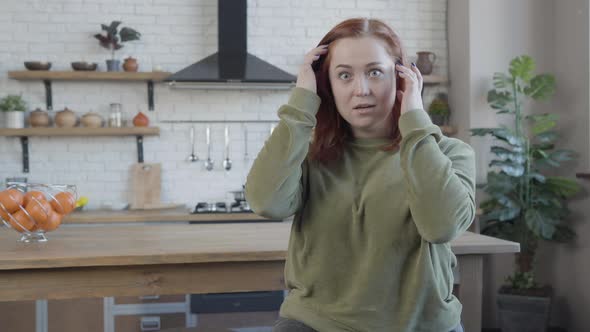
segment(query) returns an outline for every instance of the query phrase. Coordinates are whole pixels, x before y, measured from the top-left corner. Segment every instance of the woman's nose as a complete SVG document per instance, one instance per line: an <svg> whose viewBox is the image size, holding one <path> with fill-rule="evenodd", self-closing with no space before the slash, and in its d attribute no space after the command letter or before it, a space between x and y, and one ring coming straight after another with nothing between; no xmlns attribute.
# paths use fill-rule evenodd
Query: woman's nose
<svg viewBox="0 0 590 332"><path fill-rule="evenodd" d="M364 96L369 94L370 92L368 81L366 77L360 77L356 79L354 86L354 94L358 96Z"/></svg>

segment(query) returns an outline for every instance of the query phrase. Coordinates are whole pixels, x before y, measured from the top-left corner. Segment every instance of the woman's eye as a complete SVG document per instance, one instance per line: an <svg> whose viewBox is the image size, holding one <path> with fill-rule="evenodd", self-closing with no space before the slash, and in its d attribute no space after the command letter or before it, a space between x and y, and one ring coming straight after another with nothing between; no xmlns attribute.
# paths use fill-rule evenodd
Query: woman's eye
<svg viewBox="0 0 590 332"><path fill-rule="evenodd" d="M339 78L344 80L348 80L351 76L350 74L346 72L343 72L339 74L338 75Z"/></svg>
<svg viewBox="0 0 590 332"><path fill-rule="evenodd" d="M374 69L369 72L369 77L379 77L383 75L383 72L382 71L377 69Z"/></svg>

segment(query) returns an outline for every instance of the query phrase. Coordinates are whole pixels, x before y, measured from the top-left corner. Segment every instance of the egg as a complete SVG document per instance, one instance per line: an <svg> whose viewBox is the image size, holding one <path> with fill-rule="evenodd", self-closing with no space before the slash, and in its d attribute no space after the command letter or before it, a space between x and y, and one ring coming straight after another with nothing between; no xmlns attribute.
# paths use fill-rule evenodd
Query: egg
<svg viewBox="0 0 590 332"><path fill-rule="evenodd" d="M33 197L39 201L44 201L46 200L45 196L42 192L38 191L29 191L24 194L24 198L23 205L24 206L26 207L33 199L32 200Z"/></svg>
<svg viewBox="0 0 590 332"><path fill-rule="evenodd" d="M22 205L24 200L24 196L22 192L16 189L8 189L0 192L0 204L2 204L8 213L13 213L19 210ZM0 206L0 209L2 209L2 206Z"/></svg>
<svg viewBox="0 0 590 332"><path fill-rule="evenodd" d="M52 231L58 228L60 225L62 221L63 217L63 215L53 210L51 210L47 219L46 223L40 225L40 228L47 232Z"/></svg>
<svg viewBox="0 0 590 332"><path fill-rule="evenodd" d="M69 192L61 192L57 194L51 201L51 205L56 212L63 215L68 214L74 210L75 206L75 200L74 195Z"/></svg>
<svg viewBox="0 0 590 332"><path fill-rule="evenodd" d="M26 210L33 219L35 221L36 225L40 227L43 224L47 223L47 220L52 209L51 205L47 201L43 200L36 201L32 200L26 206Z"/></svg>
<svg viewBox="0 0 590 332"><path fill-rule="evenodd" d="M12 214L13 219L12 217L8 220L11 226L16 230L20 232L31 231L35 229L36 228L36 224L26 215L24 211L20 210Z"/></svg>

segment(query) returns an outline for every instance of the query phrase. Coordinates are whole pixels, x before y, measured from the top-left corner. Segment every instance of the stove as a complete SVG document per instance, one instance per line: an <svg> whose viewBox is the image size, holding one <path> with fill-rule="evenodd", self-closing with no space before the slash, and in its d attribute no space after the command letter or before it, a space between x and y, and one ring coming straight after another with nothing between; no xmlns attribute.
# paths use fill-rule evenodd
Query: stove
<svg viewBox="0 0 590 332"><path fill-rule="evenodd" d="M249 205L246 201L235 201L228 206L226 202L198 202L194 209L191 214L199 214L222 213L253 213Z"/></svg>

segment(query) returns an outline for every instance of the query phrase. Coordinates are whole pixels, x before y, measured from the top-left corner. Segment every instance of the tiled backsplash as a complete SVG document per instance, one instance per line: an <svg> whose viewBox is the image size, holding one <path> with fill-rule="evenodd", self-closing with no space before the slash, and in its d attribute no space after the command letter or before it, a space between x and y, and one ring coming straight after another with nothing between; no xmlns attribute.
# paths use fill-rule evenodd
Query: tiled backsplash
<svg viewBox="0 0 590 332"><path fill-rule="evenodd" d="M140 71L149 71L155 66L174 72L215 52L217 48L217 1L209 0L58 0L3 2L0 14L0 96L10 93L22 93L30 108L45 107L45 90L40 81L17 81L8 79L6 71L21 70L23 60L52 61L52 70L69 70L69 62L81 60L99 62L99 70L104 70L104 61L111 55L100 47L92 35L99 32L100 24L118 20L142 33L142 41L128 43L115 56L122 59L130 54L139 60ZM199 201L229 199L228 191L239 189L243 183L249 166L269 134L269 124L230 124L232 169L229 173L222 169L224 124L212 124L212 154L217 166L210 172L205 170L202 162L190 163L185 160L190 153L189 131L191 124L166 124L162 120L277 120L276 109L288 99L289 91L227 91L173 90L164 84L157 84L155 90L155 112L148 112L145 83L56 82L52 85L54 110L69 108L81 115L93 109L106 117L109 103L120 102L129 119L140 109L147 113L152 123L162 129L159 137L144 137L145 162L162 162L162 201L193 204ZM266 0L248 0L248 51L296 75L303 56L333 25L346 18L360 16L380 18L391 24L401 35L411 59L415 59L415 51L432 50L438 55L433 73L447 76L446 0L365 0L361 1L305 0L276 1ZM77 185L80 194L90 197L90 208L109 202L127 201L130 187L129 168L137 159L135 137L86 137L80 138L30 137L30 174L23 174L20 139L0 137L0 179L17 176L27 176L30 182L67 183ZM196 152L202 161L206 158L205 124L196 124ZM248 145L249 161L244 160L244 126L248 131ZM447 87L436 87L426 89L426 107L433 93Z"/></svg>

